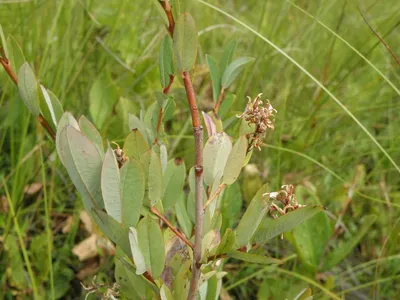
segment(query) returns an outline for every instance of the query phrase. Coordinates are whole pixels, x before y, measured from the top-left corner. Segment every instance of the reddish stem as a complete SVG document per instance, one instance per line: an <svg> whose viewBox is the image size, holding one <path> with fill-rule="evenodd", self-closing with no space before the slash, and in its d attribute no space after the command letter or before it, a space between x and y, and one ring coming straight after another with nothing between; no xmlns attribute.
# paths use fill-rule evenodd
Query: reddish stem
<svg viewBox="0 0 400 300"><path fill-rule="evenodd" d="M223 88L222 87L219 95L218 100L215 106L214 110L217 115L218 113L219 109L222 103L224 97L224 93L225 89Z"/></svg>
<svg viewBox="0 0 400 300"><path fill-rule="evenodd" d="M4 69L7 73L13 82L18 86L18 79L14 72L13 72L10 61L5 57L4 49L0 49L0 52L3 57L0 57L0 62ZM42 125L52 138L55 142L56 137L55 133L47 121L43 116L42 114L39 114L38 119L41 125Z"/></svg>
<svg viewBox="0 0 400 300"><path fill-rule="evenodd" d="M151 211L171 229L177 236L191 248L194 249L194 245L186 238L184 234L180 232L164 217L155 207L151 207Z"/></svg>

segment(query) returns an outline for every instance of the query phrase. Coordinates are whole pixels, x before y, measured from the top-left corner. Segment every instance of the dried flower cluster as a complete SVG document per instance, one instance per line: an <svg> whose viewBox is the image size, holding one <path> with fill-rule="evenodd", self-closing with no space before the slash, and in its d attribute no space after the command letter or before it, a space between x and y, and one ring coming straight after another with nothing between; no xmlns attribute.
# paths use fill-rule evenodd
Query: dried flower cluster
<svg viewBox="0 0 400 300"><path fill-rule="evenodd" d="M250 143L249 151L255 147L261 150L260 147L266 135L267 129L274 130L274 117L273 113L277 112L267 100L267 102L264 107L261 98L262 94L260 94L253 100L248 96L248 102L245 111L236 117L243 119L247 121L248 125L255 124L255 131L248 136Z"/></svg>
<svg viewBox="0 0 400 300"><path fill-rule="evenodd" d="M113 142L111 142L117 146L116 150L115 148L114 150L114 154L115 154L118 165L119 168L123 168L122 167L128 159L124 152L117 143Z"/></svg>
<svg viewBox="0 0 400 300"><path fill-rule="evenodd" d="M271 216L276 219L278 217L274 213L276 210L280 215L284 215L290 211L292 211L302 207L304 207L304 205L299 204L296 199L294 192L294 185L283 185L281 190L274 192L264 194L263 196L268 196L270 200L272 200L270 211Z"/></svg>

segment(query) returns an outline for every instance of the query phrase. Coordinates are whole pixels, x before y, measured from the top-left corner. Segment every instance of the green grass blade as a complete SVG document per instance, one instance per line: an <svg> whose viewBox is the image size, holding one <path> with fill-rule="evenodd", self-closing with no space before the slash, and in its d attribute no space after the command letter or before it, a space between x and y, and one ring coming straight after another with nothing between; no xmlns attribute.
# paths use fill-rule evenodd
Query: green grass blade
<svg viewBox="0 0 400 300"><path fill-rule="evenodd" d="M311 79L333 99L353 120L364 132L373 142L381 151L393 165L400 174L400 168L394 160L378 141L374 137L358 119L354 115L336 96L332 94L328 88L327 88L317 79L299 63L278 46L276 45L264 36L240 20L230 14L215 6L211 4L205 2L201 0L196 0L199 2L217 11L222 14L241 25L264 41L272 47L291 62L305 74Z"/></svg>

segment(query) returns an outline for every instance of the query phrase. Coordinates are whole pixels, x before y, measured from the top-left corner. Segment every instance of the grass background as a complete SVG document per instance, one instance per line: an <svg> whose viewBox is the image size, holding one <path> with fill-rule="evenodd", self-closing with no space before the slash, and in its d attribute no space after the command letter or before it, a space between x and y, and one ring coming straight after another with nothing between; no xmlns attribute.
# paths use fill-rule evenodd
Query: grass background
<svg viewBox="0 0 400 300"><path fill-rule="evenodd" d="M262 92L278 111L274 132L267 140L268 145L253 158L260 173L245 172L241 179L244 198L251 193L259 178L276 190L284 183L296 183L299 199L305 204L319 202L328 208L330 217L302 227L306 237L301 239L306 245L301 249L292 234L281 240L277 238L263 248L279 258L297 255L278 269L231 261L225 266L228 271L224 286L232 298L289 299L303 287L311 286L317 299L329 298L329 292L347 299L395 299L399 297L399 210L400 206L399 173L396 168L377 146L374 139L385 149L394 162L399 162L399 89L400 67L369 29L360 13L360 9L371 25L399 56L400 32L400 5L397 0L375 1L293 1L335 32L366 57L371 64L313 19L287 1L208 1L226 13L237 18L273 43L302 66L302 70L266 42L227 16L197 1L182 2L182 8L191 12L198 24L200 48L195 82L201 109L209 109L212 104L210 80L206 70L205 53L219 58L225 45L232 39L238 39L237 56L252 56L256 58L230 89L238 97L225 118L230 119L245 106L247 95L253 97ZM109 76L123 99L101 132L110 140L119 141L127 134L126 112L137 113L154 101L154 91L160 91L158 68L158 49L165 31L157 11L148 1L37 0L33 1L0 1L0 21L5 34L12 34L21 46L27 60L35 69L41 83L59 96L64 108L77 116L88 113L90 87L99 76ZM71 252L71 248L85 237L78 222L82 205L54 152L54 146L20 100L17 91L4 72L0 72L1 91L0 100L0 177L1 181L0 222L0 298L17 296L29 299L32 292L29 271L35 279L36 289L43 295L70 298L80 297L82 292L76 273L84 267ZM190 165L193 143L186 120L188 116L182 87L175 83L172 90L179 109L169 131L171 156L185 157ZM323 272L307 269L307 261L323 257L329 249L339 247L344 241L355 240L368 214L377 215L376 222L340 263ZM112 259L102 257L98 277L101 281L112 283ZM327 228L331 231L339 216L344 225L344 232L327 240L319 228ZM353 118L307 75L304 70L308 71L353 114ZM69 233L63 235L58 228L70 214L75 220ZM45 188L34 194L27 193L25 188L41 182ZM372 138L355 122L354 118L372 134ZM17 228L12 217L12 208L16 212ZM232 124L226 129L231 133L235 130ZM348 209L342 213L347 201Z"/></svg>

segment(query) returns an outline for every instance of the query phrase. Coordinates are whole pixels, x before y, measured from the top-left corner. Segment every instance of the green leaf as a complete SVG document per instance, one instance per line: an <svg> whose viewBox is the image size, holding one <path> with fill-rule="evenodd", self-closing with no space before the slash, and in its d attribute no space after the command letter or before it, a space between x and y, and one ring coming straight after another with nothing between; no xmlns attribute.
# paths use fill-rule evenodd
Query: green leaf
<svg viewBox="0 0 400 300"><path fill-rule="evenodd" d="M148 167L143 169L148 174L147 178L148 188L148 196L151 201L152 206L156 205L158 201L162 198L164 190L164 186L162 170L161 161L159 155L152 149L145 153L146 157L147 155Z"/></svg>
<svg viewBox="0 0 400 300"><path fill-rule="evenodd" d="M241 136L234 145L230 153L223 173L223 177L222 182L225 184L230 185L234 183L238 177L240 173L244 163L246 157L246 153L248 145L248 141L245 136Z"/></svg>
<svg viewBox="0 0 400 300"><path fill-rule="evenodd" d="M129 257L132 256L128 234L128 229L123 228L117 221L102 210L96 209L92 209L92 215L96 223L99 227L102 232L113 242L120 247L123 252Z"/></svg>
<svg viewBox="0 0 400 300"><path fill-rule="evenodd" d="M177 20L175 26L173 41L175 60L177 69L180 73L185 72L189 72L193 67L196 61L197 53L197 30L194 19L191 15L187 13L183 13Z"/></svg>
<svg viewBox="0 0 400 300"><path fill-rule="evenodd" d="M132 114L129 114L129 129L132 130L138 130L145 140L148 141L148 138L146 129L144 125L140 120L139 118Z"/></svg>
<svg viewBox="0 0 400 300"><path fill-rule="evenodd" d="M215 59L211 56L210 55L206 55L206 59L209 69L212 83L213 91L213 97L214 101L217 101L219 97L221 89L221 75L220 70L218 64Z"/></svg>
<svg viewBox="0 0 400 300"><path fill-rule="evenodd" d="M237 40L231 40L225 48L222 56L220 62L220 69L222 73L225 72L226 69L231 62L233 57L233 55L237 45Z"/></svg>
<svg viewBox="0 0 400 300"><path fill-rule="evenodd" d="M143 136L138 129L133 129L126 138L124 143L123 150L126 156L130 158L134 158L138 160L140 160L144 153L150 149L150 148L147 142Z"/></svg>
<svg viewBox="0 0 400 300"><path fill-rule="evenodd" d="M230 228L228 228L225 232L225 233L221 241L217 247L210 252L210 255L219 255L229 253L227 252L231 251L235 244L235 232Z"/></svg>
<svg viewBox="0 0 400 300"><path fill-rule="evenodd" d="M221 232L224 232L228 228L233 228L236 224L237 220L238 220L241 213L242 201L243 203L241 190L239 185L236 181L235 183L225 188L225 190L221 199L220 209L223 220L222 221Z"/></svg>
<svg viewBox="0 0 400 300"><path fill-rule="evenodd" d="M120 175L121 197L122 217L123 225L126 227L132 227L136 226L139 220L140 216L140 210L143 204L145 192L145 178L144 173L140 164L136 159L132 157L126 162L120 170Z"/></svg>
<svg viewBox="0 0 400 300"><path fill-rule="evenodd" d="M236 245L239 249L239 247L247 245L251 240L259 225L267 212L268 212L270 205L269 199L263 196L267 191L269 185L265 184L259 190L252 200L245 212L236 230Z"/></svg>
<svg viewBox="0 0 400 300"><path fill-rule="evenodd" d="M64 112L62 107L61 104L56 96L44 88L44 86L40 85L41 93L39 97L40 101L40 106L43 116L46 120L51 120L50 125L54 128L56 128L59 120L60 120Z"/></svg>
<svg viewBox="0 0 400 300"><path fill-rule="evenodd" d="M248 262L260 264L282 264L282 261L278 259L260 255L247 253L239 251L230 251L228 254L229 257L237 259Z"/></svg>
<svg viewBox="0 0 400 300"><path fill-rule="evenodd" d="M138 236L136 228L132 227L129 230L129 238L132 255L133 259L136 269L136 275L140 275L146 272L146 268L145 261L143 254L139 247Z"/></svg>
<svg viewBox="0 0 400 300"><path fill-rule="evenodd" d="M117 259L115 263L115 272L114 276L116 281L119 286L119 291L123 293L125 295L129 295L130 299L141 299L141 297L135 288L139 287L138 286L138 285L133 284L132 280L128 274L128 272L125 268L123 264L121 263L120 259ZM144 298L146 295L144 292L143 294Z"/></svg>
<svg viewBox="0 0 400 300"><path fill-rule="evenodd" d="M203 165L204 169L204 181L208 186L212 186L216 178L221 178L230 152L232 148L232 144L229 137L224 133L217 133L210 137L207 141L203 151L204 159Z"/></svg>
<svg viewBox="0 0 400 300"><path fill-rule="evenodd" d="M180 6L180 0L170 0L170 1L172 5L173 16L175 20L178 19L181 13Z"/></svg>
<svg viewBox="0 0 400 300"><path fill-rule="evenodd" d="M89 111L93 121L97 128L101 129L105 124L108 120L111 115L115 105L118 99L118 93L116 88L112 80L109 75L105 73L105 74L100 76L93 84L90 90L89 97Z"/></svg>
<svg viewBox="0 0 400 300"><path fill-rule="evenodd" d="M185 181L186 175L186 168L184 162L180 159L171 159L167 164L166 170L164 174L164 179L165 187L163 197L163 205L165 210L172 208L175 204L177 200L177 196L178 192L182 190Z"/></svg>
<svg viewBox="0 0 400 300"><path fill-rule="evenodd" d="M164 284L163 284L160 290L160 294L161 300L174 300L174 298L171 292L168 287Z"/></svg>
<svg viewBox="0 0 400 300"><path fill-rule="evenodd" d="M324 263L322 269L324 271L330 270L331 268L335 266L351 253L352 250L358 245L361 240L368 232L370 228L376 220L376 215L369 215L364 218L362 227L358 230L354 237L349 240L338 247L335 247L333 251L329 252L324 259Z"/></svg>
<svg viewBox="0 0 400 300"><path fill-rule="evenodd" d="M101 178L102 160L99 152L92 142L79 131L71 126L66 126L61 132L59 136L59 155L63 157L62 160L72 181L82 197L85 209L90 212L92 208L96 208L103 209L104 205L101 192Z"/></svg>
<svg viewBox="0 0 400 300"><path fill-rule="evenodd" d="M9 58L9 55L8 44L5 38L4 32L2 27L0 24L0 38L1 42L0 47L2 47L4 51L6 57Z"/></svg>
<svg viewBox="0 0 400 300"><path fill-rule="evenodd" d="M215 229L210 231L206 234L204 236L202 239L202 248L201 246L202 252L202 258L205 259L207 259L204 256L205 253L208 257L209 252L213 249L219 244L221 239L219 231Z"/></svg>
<svg viewBox="0 0 400 300"><path fill-rule="evenodd" d="M223 119L229 111L230 111L233 104L236 99L236 95L234 94L229 94L224 96L224 99L219 109L218 114L221 119Z"/></svg>
<svg viewBox="0 0 400 300"><path fill-rule="evenodd" d="M329 241L332 235L332 229L330 225L329 219L326 214L316 214L301 225L294 228L292 233L291 240L296 248L299 257L303 264L311 271L315 271L320 263L321 260L325 253L325 248Z"/></svg>
<svg viewBox="0 0 400 300"><path fill-rule="evenodd" d="M163 40L161 44L160 55L159 63L160 73L160 79L162 87L164 88L168 86L170 82L170 76L175 74L174 73L173 58L172 40L170 36L166 35Z"/></svg>
<svg viewBox="0 0 400 300"><path fill-rule="evenodd" d="M320 206L316 205L311 205L296 210L288 213L285 215L280 217L276 220L271 218L267 218L260 224L254 237L253 241L257 243L262 243L267 241L285 232L291 231L294 228L310 218L316 214L324 210L324 208Z"/></svg>
<svg viewBox="0 0 400 300"><path fill-rule="evenodd" d="M250 62L254 61L254 58L248 57L241 57L231 63L226 69L223 74L222 79L222 88L226 89L230 86L240 73L242 71L246 64L250 63Z"/></svg>
<svg viewBox="0 0 400 300"><path fill-rule="evenodd" d="M186 207L185 199L185 195L183 192L179 192L177 198L177 200L175 206L175 211L178 222L183 231L187 237L190 237L192 234L193 225L188 214Z"/></svg>
<svg viewBox="0 0 400 300"><path fill-rule="evenodd" d="M139 245L144 257L147 270L151 273L154 278L159 278L164 268L165 259L165 255L164 242L161 230L157 223L151 217L145 216L139 223L137 229Z"/></svg>
<svg viewBox="0 0 400 300"><path fill-rule="evenodd" d="M103 142L102 138L100 134L94 125L83 115L79 118L79 125L81 129L81 132L95 145L99 152L102 158L103 158L105 153L104 152Z"/></svg>
<svg viewBox="0 0 400 300"><path fill-rule="evenodd" d="M163 122L165 122L170 120L173 118L175 111L175 109L176 105L173 97L168 97L167 101L166 102L164 107L164 111L163 118L162 117Z"/></svg>
<svg viewBox="0 0 400 300"><path fill-rule="evenodd" d="M164 25L168 26L169 24L168 18L163 8L158 0L152 0L153 3L156 9L161 17L163 21Z"/></svg>
<svg viewBox="0 0 400 300"><path fill-rule="evenodd" d="M19 44L12 35L8 35L7 41L8 53L6 52L8 58L11 64L13 70L19 70L25 62L26 60L22 50Z"/></svg>
<svg viewBox="0 0 400 300"><path fill-rule="evenodd" d="M34 73L29 64L25 62L19 70L18 75L18 87L19 93L23 101L31 113L36 116L39 116L40 112L39 96L38 91L38 84Z"/></svg>
<svg viewBox="0 0 400 300"><path fill-rule="evenodd" d="M105 155L102 168L101 181L101 187L105 208L108 214L109 215L114 218L117 222L122 223L121 201L120 180L119 168L113 149L109 147Z"/></svg>
<svg viewBox="0 0 400 300"><path fill-rule="evenodd" d="M59 122L57 127L56 138L56 146L57 152L62 163L64 164L63 156L61 155L60 144L60 135L62 130L68 125L69 125L80 131L80 128L78 123L71 113L67 112L65 112L62 116Z"/></svg>

